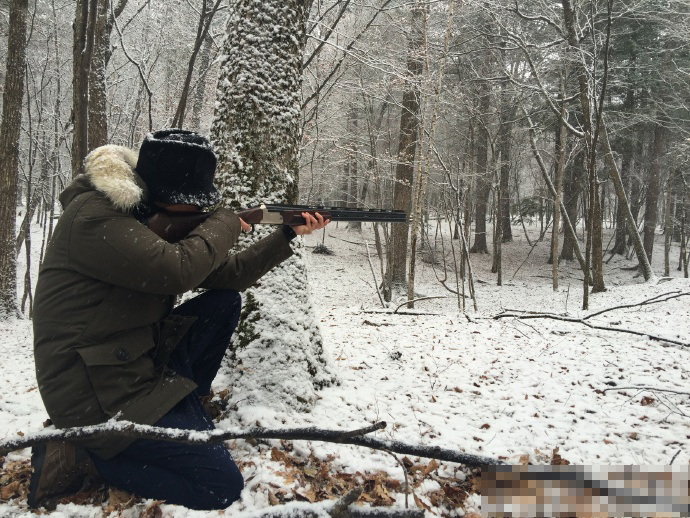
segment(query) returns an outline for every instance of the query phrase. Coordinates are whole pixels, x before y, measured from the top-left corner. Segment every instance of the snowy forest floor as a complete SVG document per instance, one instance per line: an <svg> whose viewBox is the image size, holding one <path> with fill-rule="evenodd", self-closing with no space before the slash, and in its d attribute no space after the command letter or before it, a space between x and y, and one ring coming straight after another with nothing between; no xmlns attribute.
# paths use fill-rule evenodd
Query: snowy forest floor
<svg viewBox="0 0 690 518"><path fill-rule="evenodd" d="M262 426L316 426L326 429L355 429L382 419L389 426L375 435L417 444L434 445L502 459L510 463L547 464L560 457L574 464L686 464L690 463L689 349L636 335L590 328L580 323L543 319L492 318L505 310L527 310L581 317L603 309L642 302L664 294L690 294L690 283L677 269L678 247L673 246L671 278L647 283L626 268L636 261L615 256L605 267L606 292L590 296L590 311L582 311L582 275L575 263L561 263L560 290L552 291L548 239L536 245L531 254L521 228L514 228L515 241L503 245L503 286L497 286L490 255L472 255L479 311L474 312L468 299L467 319L458 309L457 298L439 283L429 262L418 261L416 290L419 297L446 297L417 302L413 314L394 314L380 306L364 243L366 239L377 276L381 277L370 228L351 233L342 226L329 225L325 242L335 255L308 254L311 290L329 359L342 383L320 391L320 399L310 413L289 416L263 416ZM405 468L412 491L408 496L409 506L425 508L430 516L461 516L480 512L475 477L461 466L332 443L237 440L228 444L247 481L243 497L224 512L228 516L252 516L268 506L293 502L317 502L343 495L350 487L364 487L363 505L405 507ZM31 321L0 322L1 377L0 382L0 439L41 430L47 417L36 387L32 355ZM588 321L606 327L636 331L690 344L690 297L680 296L665 301L606 312ZM148 501L130 500L128 495L98 490L80 494L58 507L50 516L176 516L191 517L216 515ZM6 455L0 475L0 517L32 514L26 508L29 449ZM658 276L663 270L663 236L658 236L653 267ZM321 231L305 240L309 251L323 239ZM231 415L217 423L220 428L237 426ZM538 236L538 227L528 227L533 242ZM222 375L216 381L217 393L224 389ZM454 286L453 272L448 272L449 286ZM443 276L443 261L434 267Z"/></svg>

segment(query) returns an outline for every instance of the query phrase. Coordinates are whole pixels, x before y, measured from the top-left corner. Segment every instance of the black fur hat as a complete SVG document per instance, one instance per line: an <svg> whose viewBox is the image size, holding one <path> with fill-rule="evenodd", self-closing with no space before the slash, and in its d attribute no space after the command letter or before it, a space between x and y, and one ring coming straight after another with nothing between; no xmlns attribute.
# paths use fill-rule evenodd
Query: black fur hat
<svg viewBox="0 0 690 518"><path fill-rule="evenodd" d="M167 129L147 134L140 148L136 171L148 187L151 200L166 203L196 205L204 208L220 202L221 195L213 185L216 163L216 158L209 140L194 132L178 129Z"/></svg>

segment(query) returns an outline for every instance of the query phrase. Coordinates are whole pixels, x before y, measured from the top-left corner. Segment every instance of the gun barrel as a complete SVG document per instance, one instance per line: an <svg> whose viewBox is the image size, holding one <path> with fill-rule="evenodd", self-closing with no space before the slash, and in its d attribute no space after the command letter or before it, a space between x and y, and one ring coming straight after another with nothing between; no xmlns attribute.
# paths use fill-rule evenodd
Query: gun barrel
<svg viewBox="0 0 690 518"><path fill-rule="evenodd" d="M407 216L405 211L397 210L371 209L332 207L317 205L265 205L266 209L270 212L282 211L283 212L290 211L295 213L308 212L312 213L317 212L326 216L333 221L374 222L405 222ZM293 223L300 223L296 221Z"/></svg>

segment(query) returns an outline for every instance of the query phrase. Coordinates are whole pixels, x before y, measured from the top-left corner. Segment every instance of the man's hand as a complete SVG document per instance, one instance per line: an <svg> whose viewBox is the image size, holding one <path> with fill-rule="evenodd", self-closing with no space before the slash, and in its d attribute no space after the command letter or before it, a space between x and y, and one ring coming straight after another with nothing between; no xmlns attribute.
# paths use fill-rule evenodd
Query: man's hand
<svg viewBox="0 0 690 518"><path fill-rule="evenodd" d="M247 223L241 218L239 218L241 226L241 231L244 233L249 233L251 230L251 226Z"/></svg>
<svg viewBox="0 0 690 518"><path fill-rule="evenodd" d="M315 216L303 211L302 215L306 222L304 225L298 225L292 226L294 232L298 235L306 235L311 234L314 230L318 230L324 228L331 220L324 220L322 216L316 211Z"/></svg>

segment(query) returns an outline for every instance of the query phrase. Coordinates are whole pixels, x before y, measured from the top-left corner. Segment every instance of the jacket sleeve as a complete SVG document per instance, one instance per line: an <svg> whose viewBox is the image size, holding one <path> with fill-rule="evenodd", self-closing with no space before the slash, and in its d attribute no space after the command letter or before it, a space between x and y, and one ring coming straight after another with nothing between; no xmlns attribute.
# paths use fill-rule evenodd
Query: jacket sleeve
<svg viewBox="0 0 690 518"><path fill-rule="evenodd" d="M183 239L174 244L166 242L130 215L118 212L111 208L108 202L96 195L87 199L74 217L69 238L68 255L69 266L79 272L111 284L142 292L170 295L180 294L196 287L225 262L230 248L238 239L240 232L239 218L233 212L220 208Z"/></svg>
<svg viewBox="0 0 690 518"><path fill-rule="evenodd" d="M246 249L236 254L228 256L221 266L212 273L199 287L210 289L232 289L241 291L251 286L270 270L294 254L287 238L282 230L278 229L268 236L255 243Z"/></svg>

